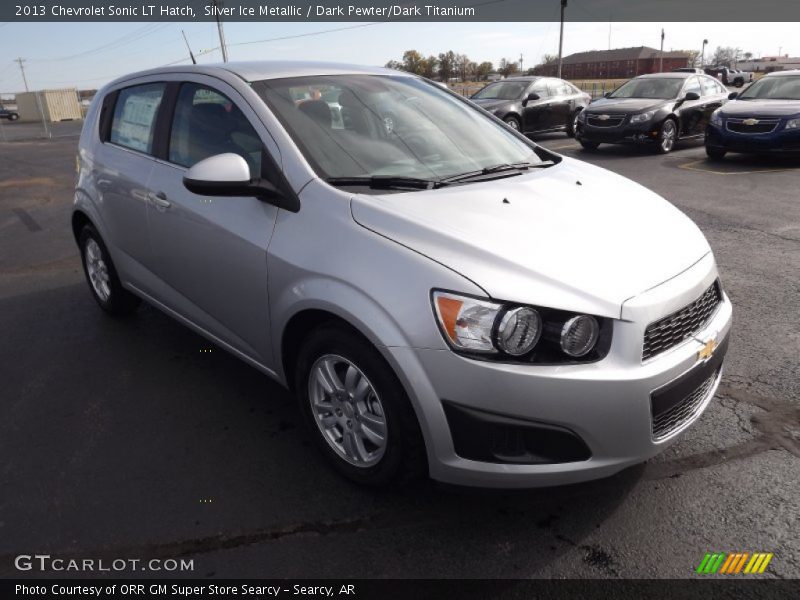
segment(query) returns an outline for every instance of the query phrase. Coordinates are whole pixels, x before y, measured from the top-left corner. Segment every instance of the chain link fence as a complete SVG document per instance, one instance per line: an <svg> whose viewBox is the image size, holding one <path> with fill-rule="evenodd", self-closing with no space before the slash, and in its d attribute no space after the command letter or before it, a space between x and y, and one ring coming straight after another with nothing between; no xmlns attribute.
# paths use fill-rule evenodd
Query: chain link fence
<svg viewBox="0 0 800 600"><path fill-rule="evenodd" d="M77 137L80 133L90 100L75 89L58 89L10 93L0 93L0 142L26 141L67 137Z"/></svg>

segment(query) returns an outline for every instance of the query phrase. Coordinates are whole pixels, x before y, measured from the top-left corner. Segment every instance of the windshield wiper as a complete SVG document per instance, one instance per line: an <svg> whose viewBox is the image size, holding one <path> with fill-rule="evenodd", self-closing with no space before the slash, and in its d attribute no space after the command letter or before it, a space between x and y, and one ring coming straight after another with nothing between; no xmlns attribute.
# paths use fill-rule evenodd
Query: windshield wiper
<svg viewBox="0 0 800 600"><path fill-rule="evenodd" d="M359 186L368 187L372 189L391 189L398 188L419 189L423 190L430 189L435 189L448 184L441 180L433 180L413 177L393 176L376 175L370 176L330 177L325 180L330 184L338 187Z"/></svg>
<svg viewBox="0 0 800 600"><path fill-rule="evenodd" d="M510 173L509 176L516 174L520 171L537 168L546 168L554 165L554 161L544 161L537 163L522 162L514 163L503 163L486 167L480 170L467 172L455 175L442 179L442 182L459 182L494 174L513 171L517 173Z"/></svg>

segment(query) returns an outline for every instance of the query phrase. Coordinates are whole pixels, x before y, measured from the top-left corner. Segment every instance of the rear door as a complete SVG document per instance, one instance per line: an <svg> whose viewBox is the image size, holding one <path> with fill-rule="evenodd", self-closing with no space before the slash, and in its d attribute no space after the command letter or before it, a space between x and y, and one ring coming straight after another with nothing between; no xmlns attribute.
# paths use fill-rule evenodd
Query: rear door
<svg viewBox="0 0 800 600"><path fill-rule="evenodd" d="M131 260L143 265L149 262L150 249L147 225L147 184L155 164L152 154L158 113L161 107L166 87L165 82L151 82L126 87L111 92L104 98L100 119L100 134L101 141L94 156L98 205L102 207L101 213L103 234L115 261L121 264ZM123 269L137 284L136 269ZM124 256L114 256L115 252Z"/></svg>
<svg viewBox="0 0 800 600"><path fill-rule="evenodd" d="M700 124L700 131L704 132L712 113L723 105L727 101L728 91L726 87L716 80L707 76L700 76L701 81L703 106L703 115Z"/></svg>
<svg viewBox="0 0 800 600"><path fill-rule="evenodd" d="M272 156L278 156L277 147L267 150L265 140L273 141L253 111L231 86L211 77L196 76L193 81L176 83L174 109L163 159L157 161L150 179L148 213L150 236L155 259L154 270L160 281L159 298L168 306L208 332L259 363L269 367L272 361L269 339L269 301L267 293L267 249L279 209L254 197L212 197L195 195L185 188L182 181L189 167L207 157L228 152L239 154L249 163L252 178L275 176Z"/></svg>
<svg viewBox="0 0 800 600"><path fill-rule="evenodd" d="M550 128L566 127L571 120L574 103L574 99L572 96L572 91L566 83L558 79L550 79L547 83L550 96L551 115L550 124Z"/></svg>

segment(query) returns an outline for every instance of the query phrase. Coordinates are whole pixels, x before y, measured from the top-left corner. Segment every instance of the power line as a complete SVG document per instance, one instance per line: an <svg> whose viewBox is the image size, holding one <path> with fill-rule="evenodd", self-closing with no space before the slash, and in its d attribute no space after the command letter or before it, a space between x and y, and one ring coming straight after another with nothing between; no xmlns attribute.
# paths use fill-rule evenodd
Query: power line
<svg viewBox="0 0 800 600"><path fill-rule="evenodd" d="M149 36L175 24L173 23L150 23L139 27L112 41L93 48L88 49L75 54L57 58L43 59L31 59L35 62L61 62L89 56L102 52L106 52L118 49Z"/></svg>

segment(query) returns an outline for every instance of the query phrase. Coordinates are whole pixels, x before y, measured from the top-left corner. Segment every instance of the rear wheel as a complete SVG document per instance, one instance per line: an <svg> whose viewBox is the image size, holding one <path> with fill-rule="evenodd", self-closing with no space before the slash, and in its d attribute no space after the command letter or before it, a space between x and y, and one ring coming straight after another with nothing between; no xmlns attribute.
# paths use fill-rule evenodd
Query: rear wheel
<svg viewBox="0 0 800 600"><path fill-rule="evenodd" d="M367 341L344 327L328 325L311 334L301 347L295 372L295 389L304 416L316 444L337 471L357 483L379 487L405 483L424 474L426 462L425 447L415 412L401 384L391 368Z"/></svg>
<svg viewBox="0 0 800 600"><path fill-rule="evenodd" d="M573 113L571 121L567 124L567 128L566 132L569 137L575 137L575 135L577 130L578 118L581 112L580 108Z"/></svg>
<svg viewBox="0 0 800 600"><path fill-rule="evenodd" d="M726 156L727 152L723 149L711 146L706 146L705 149L708 157L713 160L722 160Z"/></svg>
<svg viewBox="0 0 800 600"><path fill-rule="evenodd" d="M506 124L513 129L517 131L521 131L521 123L518 117L513 116L509 116L503 119Z"/></svg>
<svg viewBox="0 0 800 600"><path fill-rule="evenodd" d="M662 123L657 139L657 151L662 154L666 154L672 151L677 138L678 132L676 123L673 119L669 118Z"/></svg>
<svg viewBox="0 0 800 600"><path fill-rule="evenodd" d="M96 230L90 225L86 225L81 231L79 238L79 243L85 275L91 292L98 305L109 314L116 316L123 316L134 312L141 302L139 298L123 288L106 247Z"/></svg>
<svg viewBox="0 0 800 600"><path fill-rule="evenodd" d="M9 117L9 121L15 121L20 117L16 114L11 114Z"/></svg>
<svg viewBox="0 0 800 600"><path fill-rule="evenodd" d="M588 151L592 151L596 150L599 146L599 143L584 140L580 140L579 142L583 148L583 149Z"/></svg>

